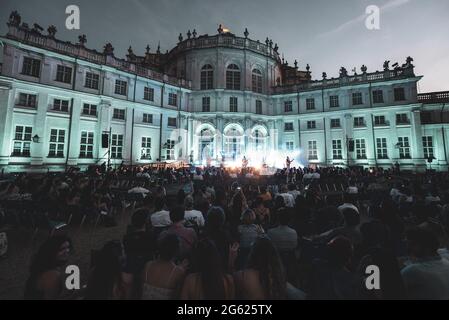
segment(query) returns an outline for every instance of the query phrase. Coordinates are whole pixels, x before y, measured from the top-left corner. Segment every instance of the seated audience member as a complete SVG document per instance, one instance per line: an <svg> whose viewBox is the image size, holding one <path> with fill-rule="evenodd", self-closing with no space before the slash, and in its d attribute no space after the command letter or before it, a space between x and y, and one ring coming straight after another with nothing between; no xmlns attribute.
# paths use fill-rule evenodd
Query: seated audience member
<svg viewBox="0 0 449 320"><path fill-rule="evenodd" d="M343 209L342 214L344 218L344 226L335 228L327 232L322 234L315 238L315 240L323 240L326 242L338 236L342 236L350 240L353 245L357 246L361 244L362 238L358 227L360 223L360 217L357 211L352 208L348 208Z"/></svg>
<svg viewBox="0 0 449 320"><path fill-rule="evenodd" d="M268 225L270 221L270 212L269 208L266 207L262 198L263 197L258 196L255 201L254 206L254 211L256 215L257 221L262 225Z"/></svg>
<svg viewBox="0 0 449 320"><path fill-rule="evenodd" d="M54 300L60 298L64 286L65 272L64 267L67 263L71 249L71 243L70 239L64 236L52 236L44 242L33 259L30 268L30 275L26 283L24 298L34 300Z"/></svg>
<svg viewBox="0 0 449 320"><path fill-rule="evenodd" d="M192 228L188 228L184 226L184 216L185 210L183 206L176 206L170 209L170 219L173 223L167 230L160 234L160 238L168 234L175 234L178 238L180 242L179 258L187 258L190 254L192 248L197 240L197 234Z"/></svg>
<svg viewBox="0 0 449 320"><path fill-rule="evenodd" d="M130 194L132 193L137 194L141 194L144 199L150 191L148 189L144 188L144 184L143 182L139 182L136 186L128 190L129 195Z"/></svg>
<svg viewBox="0 0 449 320"><path fill-rule="evenodd" d="M412 263L404 268L401 273L405 286L407 298L415 300L449 300L449 261L440 257L437 251L439 247L438 238L430 231L421 227L416 227L407 231L407 240L409 252L412 259Z"/></svg>
<svg viewBox="0 0 449 320"><path fill-rule="evenodd" d="M240 242L239 243L239 249L240 247L237 263L237 268L240 268L244 266L252 246L259 236L265 232L260 225L255 225L255 214L253 210L247 208L242 215L242 224L238 226L238 230Z"/></svg>
<svg viewBox="0 0 449 320"><path fill-rule="evenodd" d="M235 298L235 292L234 281L231 275L227 274L222 262L221 257L214 243L210 239L205 239L199 242L198 242L193 254L193 268L194 272L186 277L182 290L181 297L182 300L230 300Z"/></svg>
<svg viewBox="0 0 449 320"><path fill-rule="evenodd" d="M124 255L122 243L115 241L110 241L104 245L104 246L101 250L94 254L92 261L93 267L88 282L85 297L88 300L123 300L131 298L133 279L131 274L123 272L124 267L126 263L126 259Z"/></svg>
<svg viewBox="0 0 449 320"><path fill-rule="evenodd" d="M281 191L279 195L280 196L285 199L284 200L285 206L289 208L293 208L295 204L295 199L293 195L288 192L288 190L287 186L283 185L281 188Z"/></svg>
<svg viewBox="0 0 449 320"><path fill-rule="evenodd" d="M344 203L338 207L338 210L343 213L344 210L348 208L355 210L358 214L359 213L359 209L353 204L354 200L354 194L350 194L346 193L344 196Z"/></svg>
<svg viewBox="0 0 449 320"><path fill-rule="evenodd" d="M146 262L152 258L155 250L154 246L155 238L152 233L148 232L146 229L146 223L150 213L144 209L138 209L133 215L131 221L131 230L123 237L123 244L127 260L127 270L134 274L141 272Z"/></svg>
<svg viewBox="0 0 449 320"><path fill-rule="evenodd" d="M185 211L184 219L187 223L191 223L195 224L199 227L204 227L205 221L203 215L201 211L195 210L193 208L194 204L194 200L191 196L187 196L184 201Z"/></svg>
<svg viewBox="0 0 449 320"><path fill-rule="evenodd" d="M296 249L298 239L297 232L293 229L288 226L288 224L290 221L290 215L288 210L284 208L280 208L278 212L278 216L279 226L268 230L268 235L277 249L280 251L290 251Z"/></svg>
<svg viewBox="0 0 449 320"><path fill-rule="evenodd" d="M253 300L268 300L285 299L287 296L287 284L284 270L278 253L272 242L267 238L258 238L252 247L248 262L245 269L237 272L234 276L236 285L238 299Z"/></svg>
<svg viewBox="0 0 449 320"><path fill-rule="evenodd" d="M296 185L292 183L288 185L288 191L289 189L288 193L292 195L295 201L296 201L296 199L300 194L300 193L297 189Z"/></svg>
<svg viewBox="0 0 449 320"><path fill-rule="evenodd" d="M259 196L263 199L261 200L265 202L267 201L271 201L272 199L271 193L268 190L266 186L262 186L261 188L260 186L260 194Z"/></svg>
<svg viewBox="0 0 449 320"><path fill-rule="evenodd" d="M168 211L164 209L165 205L165 197L157 197L155 200L155 212L150 216L152 226L156 228L162 228L170 226L172 223L171 219L170 221L170 216L169 211Z"/></svg>
<svg viewBox="0 0 449 320"><path fill-rule="evenodd" d="M158 258L155 260L147 263L144 269L142 292L142 300L169 300L178 298L185 275L185 269L188 265L185 261L179 266L175 264L174 260L179 251L179 240L177 236L173 234L167 234L159 239L157 244Z"/></svg>
<svg viewBox="0 0 449 320"><path fill-rule="evenodd" d="M356 299L360 290L360 286L361 280L356 277L348 268L351 262L353 254L353 248L351 242L345 238L340 236L331 240L327 245L328 256L326 260L315 260L312 267L312 272L309 277L306 291L310 299L325 300L335 300Z"/></svg>

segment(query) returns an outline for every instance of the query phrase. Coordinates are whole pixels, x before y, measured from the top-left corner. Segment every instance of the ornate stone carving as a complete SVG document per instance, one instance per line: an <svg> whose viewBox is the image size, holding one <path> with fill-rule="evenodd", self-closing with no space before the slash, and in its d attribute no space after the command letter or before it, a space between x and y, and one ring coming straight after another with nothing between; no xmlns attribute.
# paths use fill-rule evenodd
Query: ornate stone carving
<svg viewBox="0 0 449 320"><path fill-rule="evenodd" d="M12 11L9 17L9 22L7 23L11 26L19 27L17 26L19 26L21 22L21 18L20 14L16 11Z"/></svg>
<svg viewBox="0 0 449 320"><path fill-rule="evenodd" d="M54 38L57 31L56 27L54 25L50 25L47 30L48 34L48 35L50 38Z"/></svg>
<svg viewBox="0 0 449 320"><path fill-rule="evenodd" d="M113 55L114 49L111 43L107 43L104 47L103 53L106 55Z"/></svg>

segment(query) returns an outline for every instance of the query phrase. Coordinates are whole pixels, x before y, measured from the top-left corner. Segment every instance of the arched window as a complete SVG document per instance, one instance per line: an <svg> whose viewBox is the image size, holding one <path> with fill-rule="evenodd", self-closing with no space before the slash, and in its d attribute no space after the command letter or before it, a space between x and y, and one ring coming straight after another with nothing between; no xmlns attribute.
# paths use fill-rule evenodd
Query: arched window
<svg viewBox="0 0 449 320"><path fill-rule="evenodd" d="M266 133L265 131L258 128L253 131L251 136L252 140L253 147L254 151L260 151L265 150L266 146L266 137L267 139Z"/></svg>
<svg viewBox="0 0 449 320"><path fill-rule="evenodd" d="M201 90L206 90L213 89L213 67L209 64L207 64L203 66L201 70L201 75L200 84Z"/></svg>
<svg viewBox="0 0 449 320"><path fill-rule="evenodd" d="M261 71L257 69L253 69L252 72L252 90L253 92L262 93L262 75Z"/></svg>
<svg viewBox="0 0 449 320"><path fill-rule="evenodd" d="M234 64L232 64L227 67L226 74L226 89L231 90L240 90L240 71L238 66Z"/></svg>

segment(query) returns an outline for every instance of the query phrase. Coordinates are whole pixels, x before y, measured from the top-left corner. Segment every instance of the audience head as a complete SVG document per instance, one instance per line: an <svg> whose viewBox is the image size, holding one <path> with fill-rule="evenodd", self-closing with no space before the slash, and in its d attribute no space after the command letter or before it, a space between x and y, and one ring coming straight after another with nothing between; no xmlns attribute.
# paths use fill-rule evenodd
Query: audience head
<svg viewBox="0 0 449 320"><path fill-rule="evenodd" d="M431 257L438 256L437 250L439 249L439 242L437 236L427 228L419 227L414 227L407 230L406 235L408 247L411 256L417 258L426 258Z"/></svg>
<svg viewBox="0 0 449 320"><path fill-rule="evenodd" d="M184 219L185 214L185 210L184 206L181 206L177 205L173 207L169 210L170 219L173 223L177 223L183 221Z"/></svg>

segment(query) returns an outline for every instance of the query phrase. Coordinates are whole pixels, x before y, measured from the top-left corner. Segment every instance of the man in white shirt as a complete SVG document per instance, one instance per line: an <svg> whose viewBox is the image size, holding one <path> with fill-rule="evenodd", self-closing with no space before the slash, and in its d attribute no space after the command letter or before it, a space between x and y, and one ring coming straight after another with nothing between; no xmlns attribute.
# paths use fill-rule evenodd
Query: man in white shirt
<svg viewBox="0 0 449 320"><path fill-rule="evenodd" d="M288 189L290 190L287 192L293 196L295 201L296 201L296 199L300 194L300 193L297 189L295 184L289 184Z"/></svg>
<svg viewBox="0 0 449 320"><path fill-rule="evenodd" d="M150 218L152 226L158 228L171 226L172 222L170 218L169 211L165 210L164 211L165 202L165 198L159 197L155 199L155 209L156 211L152 214Z"/></svg>
<svg viewBox="0 0 449 320"><path fill-rule="evenodd" d="M287 186L283 185L281 189L281 193L278 195L281 196L285 199L284 200L285 206L288 207L293 208L295 204L295 200L292 194L288 193L288 189Z"/></svg>
<svg viewBox="0 0 449 320"><path fill-rule="evenodd" d="M190 196L187 196L184 201L185 211L184 220L187 222L192 222L196 223L199 227L203 227L205 225L205 221L201 211L195 210L193 208L194 203L194 199Z"/></svg>
<svg viewBox="0 0 449 320"><path fill-rule="evenodd" d="M140 193L145 198L146 196L150 191L147 189L143 187L143 183L139 183L139 184L131 189L128 190L128 193Z"/></svg>

